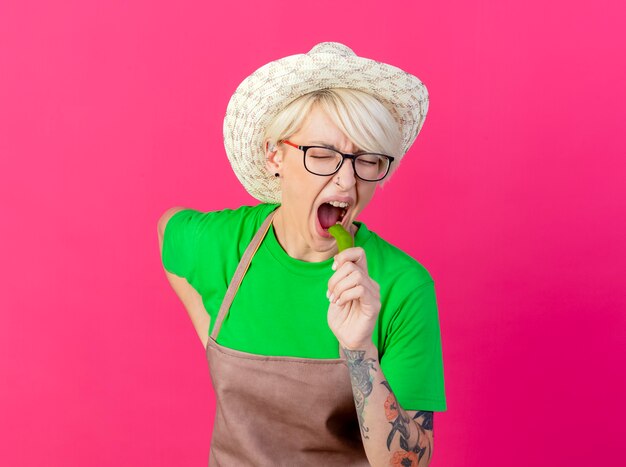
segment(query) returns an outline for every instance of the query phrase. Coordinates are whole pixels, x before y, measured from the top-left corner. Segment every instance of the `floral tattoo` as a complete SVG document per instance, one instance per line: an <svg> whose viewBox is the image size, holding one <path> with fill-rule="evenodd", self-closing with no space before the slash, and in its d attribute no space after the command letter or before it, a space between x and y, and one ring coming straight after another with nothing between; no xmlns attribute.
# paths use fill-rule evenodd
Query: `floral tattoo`
<svg viewBox="0 0 626 467"><path fill-rule="evenodd" d="M390 386L387 381L381 382L390 392L385 403L385 409L386 417L392 427L387 439L387 448L391 451L391 444L395 435L399 434L400 438L399 442L401 450L394 452L392 460L392 466L417 466L422 458L427 452L429 456L432 449L429 438L424 430L433 430L433 411L418 411L412 419L416 420L421 417L425 417L423 423L415 423L418 427L418 438L412 447L409 443L410 432L409 429L410 419L399 409L397 401Z"/></svg>

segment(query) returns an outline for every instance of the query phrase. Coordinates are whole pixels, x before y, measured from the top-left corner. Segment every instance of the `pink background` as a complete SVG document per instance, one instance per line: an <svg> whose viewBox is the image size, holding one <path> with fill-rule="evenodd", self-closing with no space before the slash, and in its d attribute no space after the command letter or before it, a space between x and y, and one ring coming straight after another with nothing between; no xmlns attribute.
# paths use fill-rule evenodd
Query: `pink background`
<svg viewBox="0 0 626 467"><path fill-rule="evenodd" d="M623 465L626 345L625 250L626 214L624 116L626 72L623 1L336 2L223 2L218 8L206 2L94 1L37 2L20 0L0 3L0 245L2 257L0 308L0 460L10 466L206 466L215 404L202 346L161 269L156 228L158 217L171 205L210 210L256 203L236 181L222 147L222 121L228 99L242 79L269 60L307 51L318 41L335 40L348 44L356 53L393 64L421 77L430 92L430 109L424 128L397 175L381 190L361 217L371 228L418 259L435 277L440 313L448 412L436 414L434 466L518 466Z"/></svg>

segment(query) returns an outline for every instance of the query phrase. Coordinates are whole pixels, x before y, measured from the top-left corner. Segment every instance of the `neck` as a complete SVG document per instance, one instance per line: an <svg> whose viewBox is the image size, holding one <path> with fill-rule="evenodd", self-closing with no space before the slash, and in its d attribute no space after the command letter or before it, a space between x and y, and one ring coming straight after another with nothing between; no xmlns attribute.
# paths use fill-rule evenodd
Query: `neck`
<svg viewBox="0 0 626 467"><path fill-rule="evenodd" d="M312 248L295 226L298 226L296 217L281 205L277 210L272 222L274 226L275 235L279 243L289 256L296 259L308 262L319 262L327 260L337 254L337 249L334 244L330 250L324 251L317 251ZM290 229L286 226L292 226Z"/></svg>

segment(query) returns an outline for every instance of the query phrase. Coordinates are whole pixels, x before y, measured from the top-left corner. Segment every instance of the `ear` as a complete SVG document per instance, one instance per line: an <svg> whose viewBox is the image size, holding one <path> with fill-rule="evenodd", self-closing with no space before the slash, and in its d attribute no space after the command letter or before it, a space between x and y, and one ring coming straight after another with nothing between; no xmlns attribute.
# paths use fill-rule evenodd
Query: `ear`
<svg viewBox="0 0 626 467"><path fill-rule="evenodd" d="M266 140L264 143L266 166L267 170L271 173L272 176L277 172L281 173L283 160L282 159L282 151L280 151L276 145Z"/></svg>

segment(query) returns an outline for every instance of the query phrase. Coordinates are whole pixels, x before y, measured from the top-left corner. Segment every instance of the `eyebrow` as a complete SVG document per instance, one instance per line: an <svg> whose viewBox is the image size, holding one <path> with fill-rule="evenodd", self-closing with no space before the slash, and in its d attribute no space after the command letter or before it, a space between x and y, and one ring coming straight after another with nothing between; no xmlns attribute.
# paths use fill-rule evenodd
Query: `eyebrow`
<svg viewBox="0 0 626 467"><path fill-rule="evenodd" d="M311 144L314 145L319 145L330 148L336 150L337 150L335 146L322 141L312 141Z"/></svg>
<svg viewBox="0 0 626 467"><path fill-rule="evenodd" d="M326 143L327 142L317 141L313 141L312 140L311 145L320 145L334 150L338 152L342 152L334 146L334 145ZM357 155L356 154L364 153L364 151L362 150L358 150L353 154Z"/></svg>

